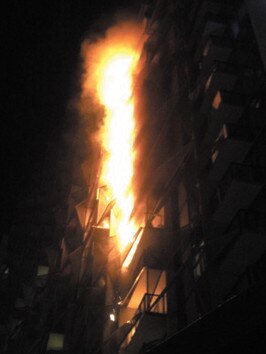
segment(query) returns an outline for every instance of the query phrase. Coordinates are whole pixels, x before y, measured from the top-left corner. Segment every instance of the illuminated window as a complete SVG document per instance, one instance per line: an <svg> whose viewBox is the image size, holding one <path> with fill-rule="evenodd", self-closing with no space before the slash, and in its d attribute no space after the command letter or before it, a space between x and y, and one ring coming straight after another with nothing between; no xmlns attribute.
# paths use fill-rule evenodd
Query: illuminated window
<svg viewBox="0 0 266 354"><path fill-rule="evenodd" d="M36 274L37 278L36 276L35 285L38 287L42 287L46 284L48 273L49 275L49 266L42 265L38 265L38 266Z"/></svg>
<svg viewBox="0 0 266 354"><path fill-rule="evenodd" d="M47 346L47 351L49 350L58 351L62 351L64 347L64 335L62 334L54 333L50 333L49 336Z"/></svg>
<svg viewBox="0 0 266 354"><path fill-rule="evenodd" d="M40 265L39 265L37 269L37 277L40 277L48 275L49 271L49 267L48 266Z"/></svg>

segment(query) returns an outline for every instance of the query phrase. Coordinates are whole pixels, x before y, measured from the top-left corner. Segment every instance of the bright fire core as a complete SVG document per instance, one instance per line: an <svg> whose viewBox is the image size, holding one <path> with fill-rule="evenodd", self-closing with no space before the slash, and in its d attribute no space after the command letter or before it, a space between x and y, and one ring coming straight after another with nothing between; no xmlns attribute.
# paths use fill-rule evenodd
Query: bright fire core
<svg viewBox="0 0 266 354"><path fill-rule="evenodd" d="M108 51L108 55L98 69L97 82L96 88L99 101L105 108L105 112L104 125L102 137L102 144L104 152L104 158L101 176L101 183L104 183L109 188L116 203L117 234L120 248L122 251L128 243L132 242L134 234L136 233L136 226L130 218L134 203L134 196L132 186L134 159L134 152L133 148L135 127L134 112L133 83L133 74L138 58L135 51L129 48L118 48L113 51Z"/></svg>

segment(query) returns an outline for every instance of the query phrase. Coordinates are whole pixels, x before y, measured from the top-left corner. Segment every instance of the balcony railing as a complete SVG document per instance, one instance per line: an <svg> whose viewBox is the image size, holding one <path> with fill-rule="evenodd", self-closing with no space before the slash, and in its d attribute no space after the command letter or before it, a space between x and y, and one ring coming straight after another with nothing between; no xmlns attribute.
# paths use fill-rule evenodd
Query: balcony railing
<svg viewBox="0 0 266 354"><path fill-rule="evenodd" d="M210 38L207 43L205 47L205 52L202 54L205 56L207 56L211 45L215 46L216 47L227 47L231 48L231 44L232 44L230 39L229 38L224 36L210 35Z"/></svg>
<svg viewBox="0 0 266 354"><path fill-rule="evenodd" d="M208 115L206 130L204 137L204 142L207 144L212 144L224 124L238 124L240 118L243 113L244 109L242 97L238 95L231 91L226 91L222 89L222 91L219 87L215 94L211 104L211 109ZM247 124L241 124L243 126Z"/></svg>
<svg viewBox="0 0 266 354"><path fill-rule="evenodd" d="M225 137L228 138L234 139L235 140L239 140L252 141L256 137L259 132L259 130L254 128L252 129L243 125L226 123L227 124L224 124Z"/></svg>
<svg viewBox="0 0 266 354"><path fill-rule="evenodd" d="M143 297L141 302L138 308L137 313L137 314L140 313L150 312L155 313L165 314L167 313L166 294L165 294L160 298L162 299L156 300L158 299L160 295L156 294L154 294L146 293ZM155 302L156 301L157 301L156 305L154 307L152 306Z"/></svg>
<svg viewBox="0 0 266 354"><path fill-rule="evenodd" d="M253 184L262 184L264 181L264 174L262 169L258 167L250 165L248 165L240 163L232 163L227 171L224 176L219 187L219 190L220 198L224 198L223 197L232 181L233 180L241 180L241 181Z"/></svg>
<svg viewBox="0 0 266 354"><path fill-rule="evenodd" d="M243 100L242 96L238 94L233 91L219 90L217 92L213 102L213 107L214 109L218 109L220 106L220 104L234 107L235 106L243 106L244 101ZM221 65L218 65L218 69L220 68L222 71L225 67L223 63L219 64ZM232 71L232 67L229 66L229 72ZM214 69L217 68L217 66L214 66ZM217 104L218 102L218 106Z"/></svg>
<svg viewBox="0 0 266 354"><path fill-rule="evenodd" d="M201 101L208 90L208 89L212 88L213 93L212 98L212 102L215 97L216 92L221 89L224 90L231 90L236 77L236 71L234 67L226 62L215 61L211 68L207 71L209 72L205 75L199 75L198 80L197 78L196 88L193 94L192 100L196 101L199 100Z"/></svg>
<svg viewBox="0 0 266 354"><path fill-rule="evenodd" d="M190 40L190 46L192 49L192 45L196 46L200 42L206 37L211 34L217 33L218 32L220 34L224 34L225 26L226 28L225 22L226 20L224 16L206 11L205 14L201 13L202 16L198 15L197 20L193 27L193 30L191 31ZM196 49L194 46L194 50Z"/></svg>
<svg viewBox="0 0 266 354"><path fill-rule="evenodd" d="M217 96L217 92L223 90L230 91L232 90L237 79L237 71L235 67L231 64L224 62L220 62L216 61L207 75L203 76L199 76L194 92L191 95L191 99L194 100L196 107L200 107L202 113L207 113L211 108L215 108L217 110L221 102L221 98Z"/></svg>
<svg viewBox="0 0 266 354"><path fill-rule="evenodd" d="M211 153L211 159L213 163L215 162L218 155L220 151L225 144L228 139L231 140L241 141L249 143L251 143L259 133L259 130L255 129L251 129L245 126L234 124L227 123L225 124L224 124L212 148ZM211 163L210 166L208 167L211 167Z"/></svg>
<svg viewBox="0 0 266 354"><path fill-rule="evenodd" d="M166 292L158 301L158 299L160 295L156 294L146 293L143 297L137 310L134 317L136 321L134 325L129 332L123 341L120 347L121 349L125 349L130 343L137 330L138 327L144 315L148 313L158 314L162 315L166 315L167 313ZM154 306L152 305L155 304Z"/></svg>
<svg viewBox="0 0 266 354"><path fill-rule="evenodd" d="M240 180L256 184L259 183L263 183L264 181L264 175L263 171L260 167L239 163L232 163L230 167L223 178L223 180L225 184L233 179Z"/></svg>
<svg viewBox="0 0 266 354"><path fill-rule="evenodd" d="M245 230L253 232L265 232L266 230L266 212L258 211L260 210L250 209L240 209L233 219L227 230L229 232L237 230L243 232L241 231Z"/></svg>
<svg viewBox="0 0 266 354"><path fill-rule="evenodd" d="M214 211L224 197L227 191L233 180L237 180L254 185L263 185L265 178L265 172L261 168L256 166L239 163L232 163L223 177L220 183L217 191L211 199L210 204L210 208Z"/></svg>

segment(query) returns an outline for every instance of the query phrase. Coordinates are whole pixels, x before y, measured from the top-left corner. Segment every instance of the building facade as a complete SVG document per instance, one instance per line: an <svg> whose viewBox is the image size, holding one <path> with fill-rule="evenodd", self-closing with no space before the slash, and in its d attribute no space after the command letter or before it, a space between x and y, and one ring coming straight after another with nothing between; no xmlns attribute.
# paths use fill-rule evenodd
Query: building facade
<svg viewBox="0 0 266 354"><path fill-rule="evenodd" d="M5 299L1 328L2 348L4 353L113 353L128 354L149 352L153 353L202 351L206 353L233 348L247 337L248 349L264 350L263 334L265 304L265 269L266 265L265 204L265 69L263 21L256 20L260 2L235 0L227 1L202 0L186 1L159 0L143 2L140 12L147 37L141 57L141 70L136 80L135 90L137 108L139 151L143 158L137 167L137 203L133 212L144 217L131 247L122 254L116 248L115 223L116 219L115 202L108 202L108 190L98 182L100 151L88 153L83 125L67 127L60 142L48 148L47 161L42 176L38 176L31 195L24 198L12 231L2 242L1 271L2 292ZM18 235L26 235L20 243Z"/></svg>

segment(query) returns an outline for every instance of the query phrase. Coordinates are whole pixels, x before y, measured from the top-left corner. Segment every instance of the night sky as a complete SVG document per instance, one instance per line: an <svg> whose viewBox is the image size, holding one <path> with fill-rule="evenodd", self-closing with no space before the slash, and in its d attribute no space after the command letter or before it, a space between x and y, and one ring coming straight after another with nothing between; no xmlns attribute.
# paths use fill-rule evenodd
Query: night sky
<svg viewBox="0 0 266 354"><path fill-rule="evenodd" d="M34 172L40 170L45 154L47 143L53 136L60 136L60 130L67 113L67 104L73 93L78 70L80 44L86 33L95 30L100 23L107 23L117 9L127 6L132 1L74 0L18 1L5 1L5 8L2 12L1 28L2 38L2 59L4 55L4 67L2 64L2 85L3 93L1 103L1 174L2 178L1 189L1 211L3 223L1 233L8 232L13 216L16 202L23 190L29 188L29 178Z"/></svg>

